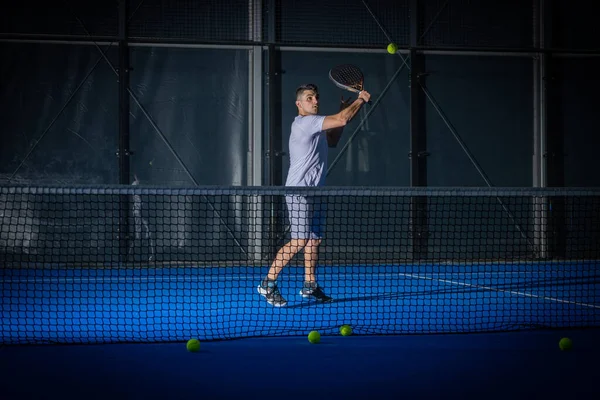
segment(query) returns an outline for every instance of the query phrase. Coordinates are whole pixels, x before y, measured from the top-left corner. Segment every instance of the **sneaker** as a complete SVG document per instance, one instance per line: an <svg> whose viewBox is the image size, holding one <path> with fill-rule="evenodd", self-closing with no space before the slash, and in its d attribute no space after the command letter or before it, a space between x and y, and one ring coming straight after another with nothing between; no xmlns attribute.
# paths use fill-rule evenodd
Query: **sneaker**
<svg viewBox="0 0 600 400"><path fill-rule="evenodd" d="M263 281L257 288L259 294L261 294L266 299L268 303L276 307L283 307L287 305L287 301L283 297L279 291L276 284L274 282L269 285L265 285Z"/></svg>
<svg viewBox="0 0 600 400"><path fill-rule="evenodd" d="M319 302L326 303L332 302L334 300L325 294L323 290L315 283L305 283L303 288L300 290L300 295L305 298L311 298Z"/></svg>

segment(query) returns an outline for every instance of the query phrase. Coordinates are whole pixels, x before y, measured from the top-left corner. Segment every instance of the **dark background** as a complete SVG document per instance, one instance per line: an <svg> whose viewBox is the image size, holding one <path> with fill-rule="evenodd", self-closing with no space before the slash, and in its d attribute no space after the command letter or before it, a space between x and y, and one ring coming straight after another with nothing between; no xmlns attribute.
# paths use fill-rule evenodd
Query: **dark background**
<svg viewBox="0 0 600 400"><path fill-rule="evenodd" d="M335 64L354 63L364 71L366 86L375 104L362 110L361 117L369 116L363 125L358 117L347 127L340 143L330 154L329 186L472 187L598 187L600 183L597 150L600 145L597 124L600 60L598 34L594 26L600 9L596 1L480 1L370 0L199 1L133 0L126 2L47 2L34 7L17 1L1 13L0 24L0 183L29 185L124 184L159 185L164 187L245 186L281 186L288 169L287 146L290 125L295 115L294 89L307 81L319 85L323 113L336 113L341 95L350 96L330 83L326 74ZM194 204L178 199L159 203L169 212L181 216L182 208L171 210L177 200L191 211ZM579 218L597 218L592 204L577 207ZM387 54L388 36L399 45L401 56ZM197 236L181 233L186 240L177 243L197 243ZM4 237L1 247L19 248ZM397 225L407 239L406 220Z"/></svg>

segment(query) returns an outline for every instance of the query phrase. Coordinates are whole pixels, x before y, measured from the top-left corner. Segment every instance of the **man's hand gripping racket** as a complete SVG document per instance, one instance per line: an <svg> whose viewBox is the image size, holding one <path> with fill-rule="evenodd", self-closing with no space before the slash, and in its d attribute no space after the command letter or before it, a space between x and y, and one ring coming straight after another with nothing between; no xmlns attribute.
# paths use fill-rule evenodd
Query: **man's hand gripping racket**
<svg viewBox="0 0 600 400"><path fill-rule="evenodd" d="M334 84L340 88L351 92L358 93L358 98L360 98L366 103L371 104L370 99L370 94L364 90L364 77L362 72L358 67L348 64L343 65L339 65L333 68L329 72L329 77Z"/></svg>

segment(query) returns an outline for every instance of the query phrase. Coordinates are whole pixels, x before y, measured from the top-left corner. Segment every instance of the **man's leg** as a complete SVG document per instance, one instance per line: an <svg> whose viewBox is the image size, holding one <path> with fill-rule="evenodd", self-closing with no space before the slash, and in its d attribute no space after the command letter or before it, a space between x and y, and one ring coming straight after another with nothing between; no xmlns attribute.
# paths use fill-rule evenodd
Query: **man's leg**
<svg viewBox="0 0 600 400"><path fill-rule="evenodd" d="M317 205L312 213L311 238L307 243L304 249L305 281L302 289L299 293L306 298L312 298L321 302L329 302L333 299L326 295L316 282L316 269L319 256L319 247L322 241L323 229L325 221L325 208L321 205Z"/></svg>
<svg viewBox="0 0 600 400"><path fill-rule="evenodd" d="M304 248L304 254L305 276L305 282L316 282L316 268L318 260L318 256L319 246L321 243L321 239L310 239L306 244Z"/></svg>
<svg viewBox="0 0 600 400"><path fill-rule="evenodd" d="M282 270L289 262L306 244L308 240L310 224L307 218L307 203L305 198L301 196L286 196L286 201L288 209L291 228L291 235L292 239L281 248L279 250L268 272L267 276L263 279L258 287L258 292L265 297L268 302L273 305L279 307L287 305L287 302L280 293L277 286L277 279Z"/></svg>
<svg viewBox="0 0 600 400"><path fill-rule="evenodd" d="M279 307L287 306L287 302L280 293L276 282L280 273L289 262L306 244L306 240L300 239L293 239L284 245L278 252L272 264L266 277L261 282L257 289L260 294L264 296L267 301L274 306Z"/></svg>
<svg viewBox="0 0 600 400"><path fill-rule="evenodd" d="M298 252L307 245L307 240L303 239L292 239L281 248L278 252L271 266L267 276L268 280L276 281L281 271Z"/></svg>
<svg viewBox="0 0 600 400"><path fill-rule="evenodd" d="M320 302L328 302L332 301L332 298L326 295L321 287L320 288L316 281L316 269L318 258L318 249L322 239L310 239L304 249L305 279L303 287L299 294L306 298L312 298Z"/></svg>

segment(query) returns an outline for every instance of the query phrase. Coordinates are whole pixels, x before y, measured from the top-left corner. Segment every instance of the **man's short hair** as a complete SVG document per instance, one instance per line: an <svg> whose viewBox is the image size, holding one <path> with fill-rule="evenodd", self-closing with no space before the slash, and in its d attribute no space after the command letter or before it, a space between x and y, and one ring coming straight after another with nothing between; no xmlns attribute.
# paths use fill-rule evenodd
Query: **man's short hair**
<svg viewBox="0 0 600 400"><path fill-rule="evenodd" d="M296 100L298 100L304 91L308 90L312 90L313 91L318 95L318 87L314 84L306 84L299 86L296 90Z"/></svg>

